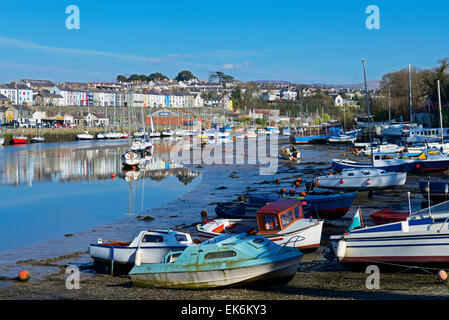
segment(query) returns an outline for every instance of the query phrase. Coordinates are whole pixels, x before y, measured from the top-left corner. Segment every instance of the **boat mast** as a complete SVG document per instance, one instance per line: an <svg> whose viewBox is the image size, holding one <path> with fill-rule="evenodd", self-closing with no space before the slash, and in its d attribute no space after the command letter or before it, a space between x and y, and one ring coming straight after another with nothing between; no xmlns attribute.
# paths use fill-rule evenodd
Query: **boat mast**
<svg viewBox="0 0 449 320"><path fill-rule="evenodd" d="M388 94L388 107L389 121L389 125L391 125L391 89L389 89Z"/></svg>
<svg viewBox="0 0 449 320"><path fill-rule="evenodd" d="M412 88L411 71L411 64L409 64L409 103L410 121L411 125L413 123L412 112L413 105L412 96Z"/></svg>
<svg viewBox="0 0 449 320"><path fill-rule="evenodd" d="M442 125L442 112L441 99L440 84L440 80L438 80L438 89L439 107L440 124L441 136L441 143L444 144L443 123Z"/></svg>
<svg viewBox="0 0 449 320"><path fill-rule="evenodd" d="M372 166L374 166L374 158L372 142L371 125L370 115L369 100L369 94L367 85L366 74L366 63L365 59L362 59L363 70L364 74L364 79L366 98L366 103L368 120L369 130L369 136L371 148L371 158Z"/></svg>

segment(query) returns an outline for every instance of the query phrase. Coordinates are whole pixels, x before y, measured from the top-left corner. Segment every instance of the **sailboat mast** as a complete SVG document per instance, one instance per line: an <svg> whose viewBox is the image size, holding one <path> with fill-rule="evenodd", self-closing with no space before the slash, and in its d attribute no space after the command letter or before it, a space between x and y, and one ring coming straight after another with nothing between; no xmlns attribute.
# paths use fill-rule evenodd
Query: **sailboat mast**
<svg viewBox="0 0 449 320"><path fill-rule="evenodd" d="M389 121L389 125L391 125L391 91L389 88L388 97L388 107Z"/></svg>
<svg viewBox="0 0 449 320"><path fill-rule="evenodd" d="M441 138L441 142L443 145L444 141L443 127L442 120L442 110L441 99L440 84L440 80L438 80L438 89L439 107L440 124Z"/></svg>
<svg viewBox="0 0 449 320"><path fill-rule="evenodd" d="M362 59L363 70L364 74L364 79L366 98L366 103L368 120L369 130L369 136L371 148L371 157L372 165L374 165L374 158L372 142L371 123L370 115L369 98L369 94L367 85L366 74L366 63L365 59Z"/></svg>
<svg viewBox="0 0 449 320"><path fill-rule="evenodd" d="M411 125L413 123L412 112L413 107L412 94L412 88L411 71L411 64L409 64L409 103L410 121Z"/></svg>

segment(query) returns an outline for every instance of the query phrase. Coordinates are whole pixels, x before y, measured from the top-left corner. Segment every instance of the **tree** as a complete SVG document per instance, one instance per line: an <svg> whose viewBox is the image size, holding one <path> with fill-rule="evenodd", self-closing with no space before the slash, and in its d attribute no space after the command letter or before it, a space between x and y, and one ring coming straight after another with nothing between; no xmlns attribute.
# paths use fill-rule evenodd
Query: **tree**
<svg viewBox="0 0 449 320"><path fill-rule="evenodd" d="M165 75L159 72L155 73L153 73L148 76L148 81L155 81L164 80L168 80L168 77Z"/></svg>
<svg viewBox="0 0 449 320"><path fill-rule="evenodd" d="M234 80L234 78L230 75L224 74L224 73L220 71L215 71L217 72L209 72L209 81L213 82L213 81L217 80L218 82L222 84L230 82Z"/></svg>
<svg viewBox="0 0 449 320"><path fill-rule="evenodd" d="M128 81L140 81L140 76L136 74L132 74L128 79Z"/></svg>
<svg viewBox="0 0 449 320"><path fill-rule="evenodd" d="M177 81L187 81L195 79L197 79L190 71L186 70L179 72L175 79Z"/></svg>
<svg viewBox="0 0 449 320"><path fill-rule="evenodd" d="M143 82L147 82L148 80L147 76L142 74L142 75L139 76L139 80Z"/></svg>
<svg viewBox="0 0 449 320"><path fill-rule="evenodd" d="M116 79L117 79L118 82L127 82L128 80L128 78L126 76L122 75L118 75Z"/></svg>

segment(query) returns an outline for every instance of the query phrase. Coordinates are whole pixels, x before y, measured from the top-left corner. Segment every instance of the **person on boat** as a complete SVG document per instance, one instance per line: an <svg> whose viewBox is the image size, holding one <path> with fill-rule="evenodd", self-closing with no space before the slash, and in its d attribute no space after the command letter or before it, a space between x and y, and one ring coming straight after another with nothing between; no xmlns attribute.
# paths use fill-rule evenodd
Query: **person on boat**
<svg viewBox="0 0 449 320"><path fill-rule="evenodd" d="M298 151L293 144L292 146L291 144L290 151L291 149L290 153L291 157L295 158L296 159L297 159L298 153Z"/></svg>

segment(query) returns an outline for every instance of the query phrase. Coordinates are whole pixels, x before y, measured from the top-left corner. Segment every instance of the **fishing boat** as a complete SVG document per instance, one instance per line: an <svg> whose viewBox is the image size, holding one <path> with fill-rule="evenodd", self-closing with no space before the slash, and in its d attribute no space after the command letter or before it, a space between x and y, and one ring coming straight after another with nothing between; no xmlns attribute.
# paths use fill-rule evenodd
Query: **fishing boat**
<svg viewBox="0 0 449 320"><path fill-rule="evenodd" d="M352 169L344 169L338 174L330 174L318 177L314 179L315 186L318 186L322 188L331 189L353 191L360 191L373 190L386 189L404 185L406 182L407 176L407 172L388 172L384 170L372 168L358 169L350 168Z"/></svg>
<svg viewBox="0 0 449 320"><path fill-rule="evenodd" d="M171 251L179 251L183 250L187 247L194 244L190 234L178 231L166 230L146 230L141 232L131 241L105 241L98 239L97 243L90 244L88 251L91 258L96 263L111 263L112 261L116 264L133 266L136 262L146 264L161 263L166 254Z"/></svg>
<svg viewBox="0 0 449 320"><path fill-rule="evenodd" d="M88 133L88 131L84 131L83 133L79 134L77 134L77 139L78 141L89 140L93 140L94 136L93 135Z"/></svg>
<svg viewBox="0 0 449 320"><path fill-rule="evenodd" d="M139 165L141 161L141 157L140 156L137 152L130 150L128 150L123 154L121 158L123 167L124 166L131 166L131 167Z"/></svg>
<svg viewBox="0 0 449 320"><path fill-rule="evenodd" d="M197 230L200 235L205 238L210 238L225 233L255 232L257 235L261 235L280 245L286 245L294 247L303 251L313 251L319 247L321 239L321 234L324 220L310 219L305 219L303 214L302 205L300 200L282 199L272 202L261 208L256 213L256 220L252 219L216 219L197 226Z"/></svg>
<svg viewBox="0 0 449 320"><path fill-rule="evenodd" d="M329 193L319 193L309 192L304 195L298 196L287 196L279 194L259 193L249 194L247 198L236 202L232 202L218 203L215 209L216 214L218 218L250 218L255 219L257 210L269 203L282 198L301 200L304 202L302 207L305 218L311 218L331 220L335 220L345 215L349 210L357 194L356 192L352 193L341 193L335 192Z"/></svg>
<svg viewBox="0 0 449 320"><path fill-rule="evenodd" d="M341 131L341 125L334 123L325 123L325 124L309 126L305 126L298 129L298 128L291 132L291 143L296 144L300 144L327 143L329 138L332 136L338 135Z"/></svg>
<svg viewBox="0 0 449 320"><path fill-rule="evenodd" d="M292 145L290 146L288 146L281 149L279 156L279 158L291 161L296 161L300 159L301 157L301 153Z"/></svg>
<svg viewBox="0 0 449 320"><path fill-rule="evenodd" d="M443 155L440 151L436 150L431 151L425 150L418 154L410 153L406 153L402 154L402 158L415 160L414 166L411 170L411 172L419 173L422 172L441 172L445 171L449 169L449 156Z"/></svg>
<svg viewBox="0 0 449 320"><path fill-rule="evenodd" d="M330 237L333 249L339 263L351 266L371 264L384 265L400 264L415 265L438 265L447 266L449 262L449 202L445 202L410 214L405 221L355 229L341 235Z"/></svg>
<svg viewBox="0 0 449 320"><path fill-rule="evenodd" d="M200 289L254 285L270 286L288 283L296 273L298 265L303 255L299 250L286 246L280 246L262 236L252 235L243 233L236 235L225 235L216 237L198 245L187 247L184 251L168 253L162 264L135 265L129 273L130 278L135 286L192 289Z"/></svg>
<svg viewBox="0 0 449 320"><path fill-rule="evenodd" d="M21 134L22 135L17 135L13 136L12 140L13 144L26 144L27 141L27 137L25 135Z"/></svg>

